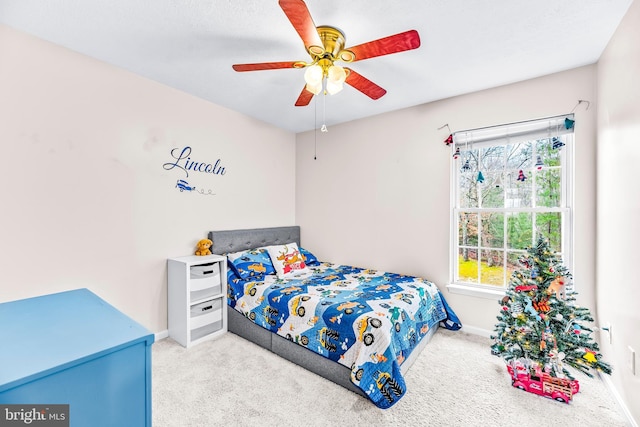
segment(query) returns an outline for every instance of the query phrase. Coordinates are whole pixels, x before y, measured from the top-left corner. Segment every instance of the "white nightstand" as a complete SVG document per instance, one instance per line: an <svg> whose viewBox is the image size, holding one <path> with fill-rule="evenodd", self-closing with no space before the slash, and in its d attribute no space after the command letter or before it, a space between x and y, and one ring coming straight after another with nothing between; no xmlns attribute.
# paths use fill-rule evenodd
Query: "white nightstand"
<svg viewBox="0 0 640 427"><path fill-rule="evenodd" d="M187 348L206 340L217 338L227 331L227 258L219 255L199 256L188 256L168 259L168 312L169 336Z"/></svg>

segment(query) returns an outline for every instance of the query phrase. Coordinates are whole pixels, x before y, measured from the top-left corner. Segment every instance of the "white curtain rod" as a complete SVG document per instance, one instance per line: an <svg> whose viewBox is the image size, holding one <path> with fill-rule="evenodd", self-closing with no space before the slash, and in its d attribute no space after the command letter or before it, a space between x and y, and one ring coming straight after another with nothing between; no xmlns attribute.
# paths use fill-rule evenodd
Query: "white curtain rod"
<svg viewBox="0 0 640 427"><path fill-rule="evenodd" d="M506 127L522 125L528 123L541 122L554 120L558 120L566 118L570 118L574 116L574 112L565 114L536 119L532 119L523 121L483 127L476 128L458 131L454 132L453 135L465 133L470 133L480 131L487 129Z"/></svg>

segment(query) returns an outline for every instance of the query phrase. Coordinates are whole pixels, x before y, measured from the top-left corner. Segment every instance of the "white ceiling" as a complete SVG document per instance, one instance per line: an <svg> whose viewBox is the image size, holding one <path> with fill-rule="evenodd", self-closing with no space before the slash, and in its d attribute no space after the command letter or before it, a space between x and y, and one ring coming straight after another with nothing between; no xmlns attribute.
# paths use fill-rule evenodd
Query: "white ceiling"
<svg viewBox="0 0 640 427"><path fill-rule="evenodd" d="M336 95L318 96L306 107L294 107L295 102L303 87L303 70L287 69L237 73L230 67L236 63L309 60L301 40L276 0L0 0L0 22L20 30L290 131L295 132L310 130L324 123L328 126L407 107L532 78L596 62L633 0L348 0L305 0L315 25L331 25L345 31L348 47L412 29L419 31L422 44L418 49L352 63L350 67L387 90L387 94L375 102L350 86Z"/></svg>

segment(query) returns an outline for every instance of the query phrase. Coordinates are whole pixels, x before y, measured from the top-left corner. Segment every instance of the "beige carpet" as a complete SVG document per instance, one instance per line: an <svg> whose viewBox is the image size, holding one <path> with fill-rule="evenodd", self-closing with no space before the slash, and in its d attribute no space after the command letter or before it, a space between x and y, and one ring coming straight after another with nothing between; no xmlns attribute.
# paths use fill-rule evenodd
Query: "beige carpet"
<svg viewBox="0 0 640 427"><path fill-rule="evenodd" d="M512 387L502 359L490 355L490 339L440 329L406 375L407 393L395 406L386 410L379 409L367 400L233 334L229 333L218 339L200 344L187 350L169 338L153 344L153 425L157 427L180 426L466 426L515 426L522 427L561 426L576 427L627 426L626 418L602 381L577 374L582 389L569 405L534 395Z"/></svg>

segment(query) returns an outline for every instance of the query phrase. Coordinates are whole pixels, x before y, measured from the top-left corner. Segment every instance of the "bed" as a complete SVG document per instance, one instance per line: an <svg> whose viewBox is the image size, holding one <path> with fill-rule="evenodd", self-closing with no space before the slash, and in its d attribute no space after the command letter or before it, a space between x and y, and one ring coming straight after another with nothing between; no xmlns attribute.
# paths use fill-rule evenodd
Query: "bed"
<svg viewBox="0 0 640 427"><path fill-rule="evenodd" d="M211 231L208 236L213 243L212 253L229 255L228 281L228 330L257 344L331 381L367 398L380 408L389 408L407 392L403 376L440 325L455 331L461 327L458 319L434 284L422 278L322 262L300 245L300 226ZM278 271L273 271L269 261L276 261L274 265ZM268 247L272 257L264 258ZM296 267L299 271L285 271ZM287 251L293 258L284 256Z"/></svg>

